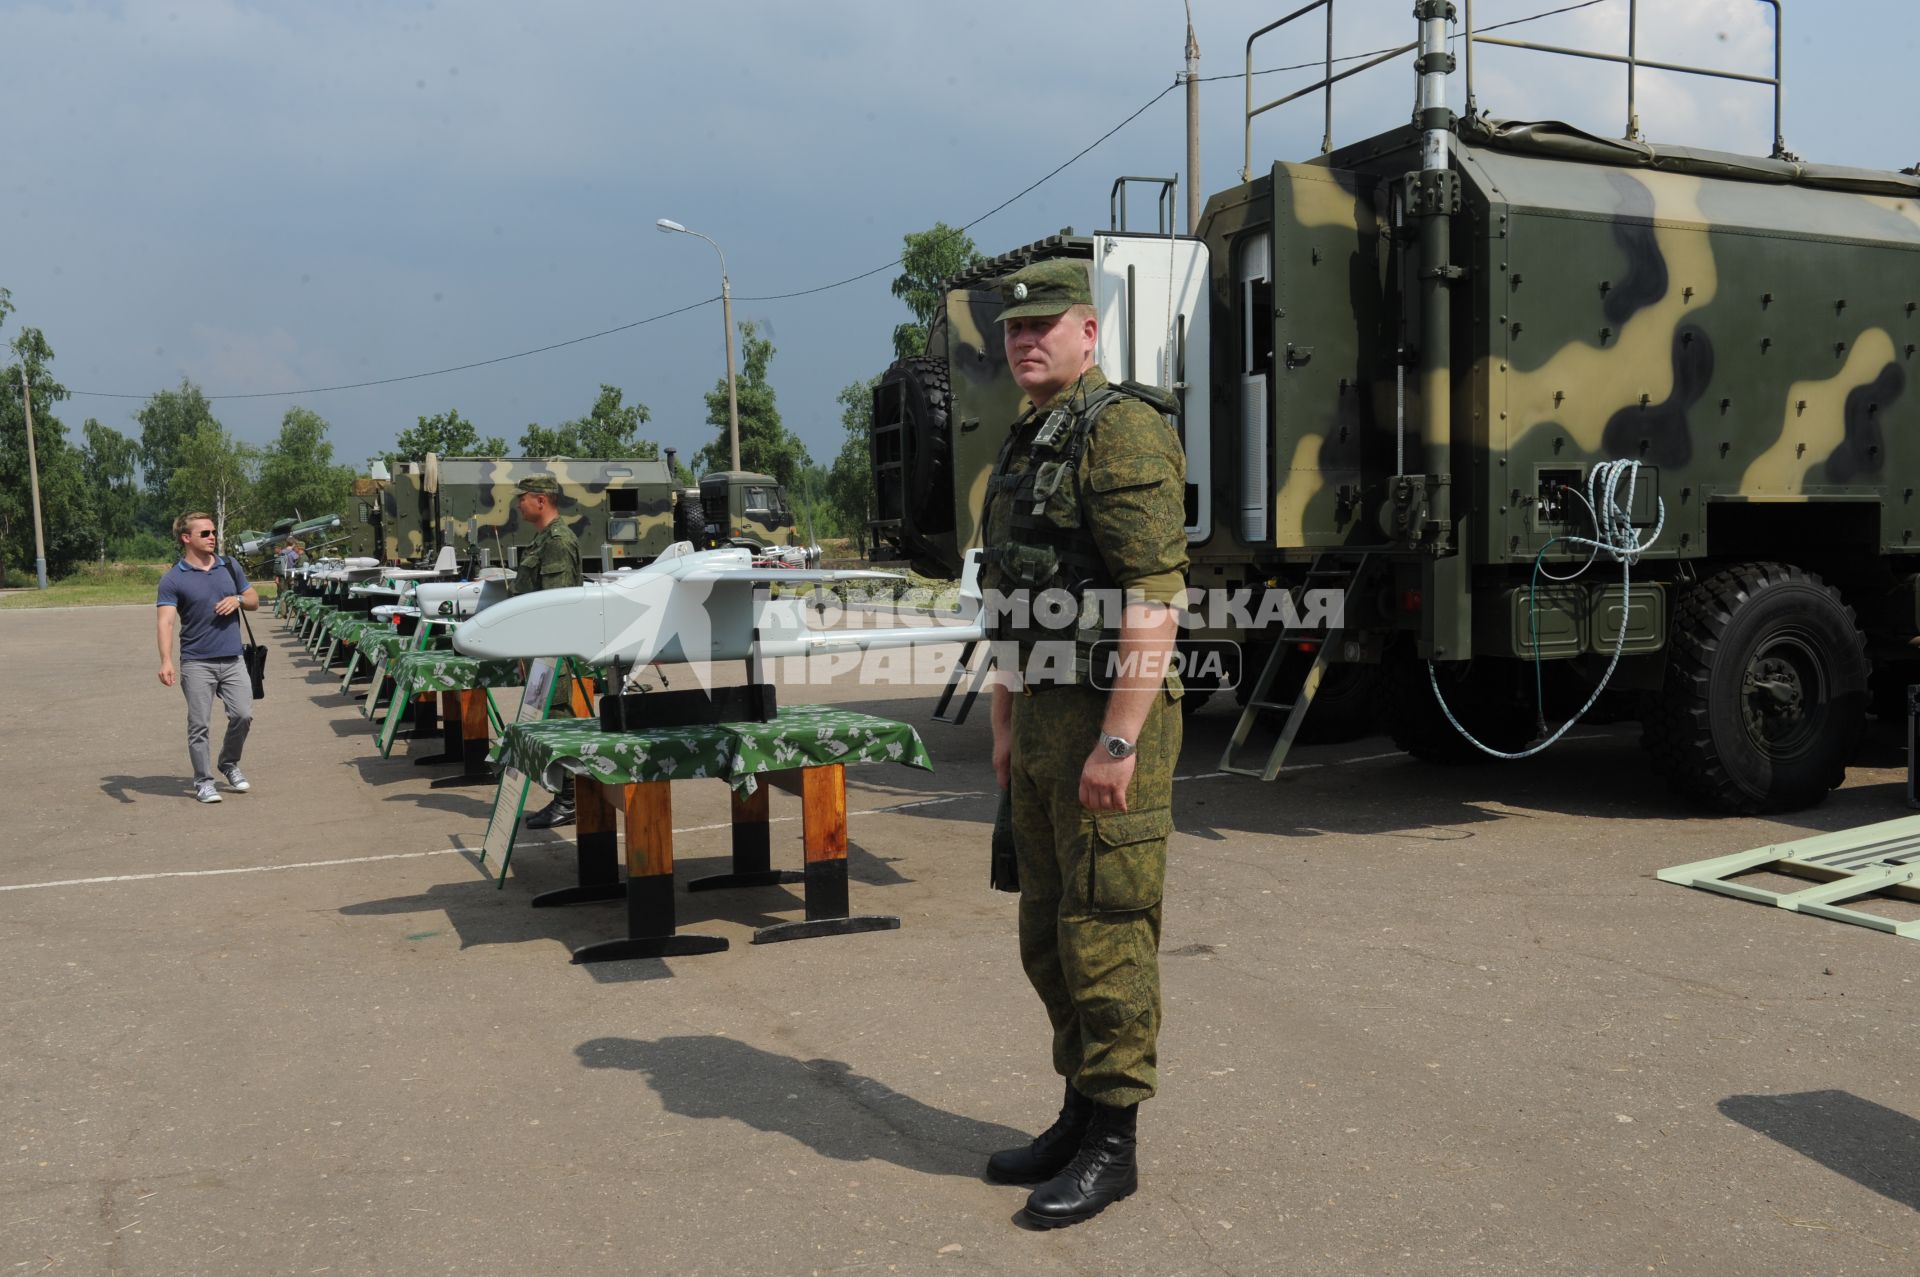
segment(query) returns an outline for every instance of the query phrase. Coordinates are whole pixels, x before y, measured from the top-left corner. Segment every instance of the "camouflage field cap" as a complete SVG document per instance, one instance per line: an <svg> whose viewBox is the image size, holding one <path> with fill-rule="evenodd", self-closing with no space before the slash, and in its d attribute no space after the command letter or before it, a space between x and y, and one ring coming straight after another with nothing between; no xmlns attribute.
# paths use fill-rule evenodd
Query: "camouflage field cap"
<svg viewBox="0 0 1920 1277"><path fill-rule="evenodd" d="M1087 270L1082 262L1056 259L1034 263L1003 278L998 285L1004 305L995 322L1032 316L1039 317L1058 315L1074 305L1092 305Z"/></svg>
<svg viewBox="0 0 1920 1277"><path fill-rule="evenodd" d="M524 494L544 495L556 498L561 488L556 478L551 473L537 473L521 478L516 485L517 491Z"/></svg>

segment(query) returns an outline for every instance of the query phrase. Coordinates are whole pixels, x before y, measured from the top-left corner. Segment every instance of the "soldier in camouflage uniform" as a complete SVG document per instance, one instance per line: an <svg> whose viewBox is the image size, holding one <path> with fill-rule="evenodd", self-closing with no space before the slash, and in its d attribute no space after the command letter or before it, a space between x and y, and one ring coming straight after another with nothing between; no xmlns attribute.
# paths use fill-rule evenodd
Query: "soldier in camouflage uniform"
<svg viewBox="0 0 1920 1277"><path fill-rule="evenodd" d="M574 587L582 584L581 558L577 538L558 515L557 502L560 486L553 474L541 473L524 477L516 484L518 517L537 532L521 549L511 594L518 596L542 590ZM544 829L573 824L575 817L574 785L570 776L549 805L525 817L529 829ZM571 717L573 712L567 687L556 688L549 717Z"/></svg>
<svg viewBox="0 0 1920 1277"><path fill-rule="evenodd" d="M1188 565L1184 529L1184 458L1172 429L1156 409L1108 381L1092 360L1097 324L1083 263L1060 259L1031 265L1002 281L1004 340L1009 368L1029 398L1000 455L987 491L982 582L995 613L990 625L1003 671L1018 661L1022 676L994 687L994 763L999 784L1010 789L1020 883L1020 943L1023 964L1052 1021L1054 1067L1067 1080L1065 1102L1057 1123L1027 1146L994 1154L988 1176L1002 1182L1039 1184L1025 1206L1027 1221L1050 1228L1081 1221L1136 1190L1136 1106L1155 1093L1160 997L1157 957L1173 772L1182 738L1178 680L1166 677ZM1070 629L1045 630L1039 609L1023 622L1020 603L1059 589L1078 597ZM1117 637L1123 665L1105 692L1088 680L1091 640Z"/></svg>

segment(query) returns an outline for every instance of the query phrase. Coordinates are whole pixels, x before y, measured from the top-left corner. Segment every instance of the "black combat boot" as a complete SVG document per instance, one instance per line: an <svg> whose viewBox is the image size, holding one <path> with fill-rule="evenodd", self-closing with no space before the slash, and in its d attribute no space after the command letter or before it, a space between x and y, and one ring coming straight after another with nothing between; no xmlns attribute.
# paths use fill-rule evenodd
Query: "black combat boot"
<svg viewBox="0 0 1920 1277"><path fill-rule="evenodd" d="M1053 1125L1024 1147L996 1152L988 1160L987 1177L996 1182L1014 1184L1038 1184L1055 1176L1072 1160L1079 1149L1096 1105L1078 1092L1070 1082L1066 1085L1063 1108Z"/></svg>
<svg viewBox="0 0 1920 1277"><path fill-rule="evenodd" d="M1137 1188L1136 1137L1137 1106L1115 1107L1094 1103L1092 1120L1076 1156L1059 1174L1039 1186L1029 1197L1022 1216L1027 1223L1046 1229L1072 1225L1093 1217L1109 1205L1134 1193Z"/></svg>
<svg viewBox="0 0 1920 1277"><path fill-rule="evenodd" d="M545 808L526 817L525 826L529 829L546 829L570 825L575 821L575 797L573 776L568 776L563 782L562 788Z"/></svg>

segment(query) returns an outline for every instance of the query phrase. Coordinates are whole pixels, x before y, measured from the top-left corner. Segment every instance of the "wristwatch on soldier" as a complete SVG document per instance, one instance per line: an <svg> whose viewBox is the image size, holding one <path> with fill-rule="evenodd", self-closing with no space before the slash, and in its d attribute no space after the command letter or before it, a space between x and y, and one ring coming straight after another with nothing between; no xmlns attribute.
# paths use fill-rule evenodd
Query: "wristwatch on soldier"
<svg viewBox="0 0 1920 1277"><path fill-rule="evenodd" d="M1111 758L1118 760L1132 757L1136 751L1136 743L1103 731L1099 738L1099 744Z"/></svg>

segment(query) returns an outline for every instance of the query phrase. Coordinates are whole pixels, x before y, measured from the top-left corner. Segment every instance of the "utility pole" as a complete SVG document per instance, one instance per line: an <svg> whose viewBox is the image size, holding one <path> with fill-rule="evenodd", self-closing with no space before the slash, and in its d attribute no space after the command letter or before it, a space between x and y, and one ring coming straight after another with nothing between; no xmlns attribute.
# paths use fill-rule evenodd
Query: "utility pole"
<svg viewBox="0 0 1920 1277"><path fill-rule="evenodd" d="M36 569L38 588L43 591L48 588L37 461L28 375L24 359L20 369L20 381L25 409L26 433L36 554Z"/></svg>
<svg viewBox="0 0 1920 1277"><path fill-rule="evenodd" d="M1185 70L1187 141L1187 227L1189 235L1196 234L1201 208L1201 192L1199 166L1199 50L1191 19L1191 2L1187 6L1187 33Z"/></svg>

